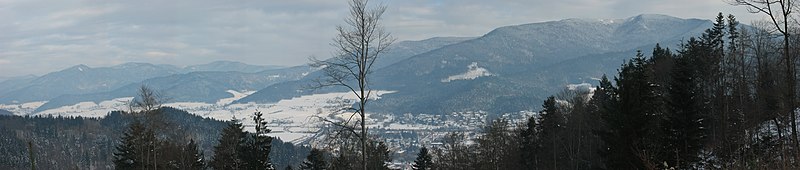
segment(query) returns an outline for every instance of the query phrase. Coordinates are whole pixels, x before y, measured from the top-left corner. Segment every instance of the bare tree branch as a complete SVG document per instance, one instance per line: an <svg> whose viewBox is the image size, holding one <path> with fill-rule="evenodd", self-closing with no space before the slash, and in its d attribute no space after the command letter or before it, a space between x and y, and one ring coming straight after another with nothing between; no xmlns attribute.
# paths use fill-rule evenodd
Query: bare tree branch
<svg viewBox="0 0 800 170"><path fill-rule="evenodd" d="M360 129L361 133L356 135L361 141L361 146L362 150L366 149L367 128L365 124L366 114L365 108L373 89L369 88L370 81L369 76L372 71L372 67L375 62L389 47L396 40L387 32L386 32L380 22L382 15L386 10L386 6L381 5L376 8L368 8L368 0L352 0L349 4L350 7L349 16L344 19L345 26L336 26L338 34L333 40L331 44L337 50L332 58L325 60L320 60L312 57L310 66L320 68L324 74L322 79L315 80L314 84L309 86L316 89L324 87L335 86L345 87L358 98L358 106L345 123L345 127L356 114L360 119L356 123L360 124ZM362 154L363 169L366 169L366 155ZM336 125L343 125L338 123L326 119L326 122ZM355 128L350 128L350 131L355 132Z"/></svg>

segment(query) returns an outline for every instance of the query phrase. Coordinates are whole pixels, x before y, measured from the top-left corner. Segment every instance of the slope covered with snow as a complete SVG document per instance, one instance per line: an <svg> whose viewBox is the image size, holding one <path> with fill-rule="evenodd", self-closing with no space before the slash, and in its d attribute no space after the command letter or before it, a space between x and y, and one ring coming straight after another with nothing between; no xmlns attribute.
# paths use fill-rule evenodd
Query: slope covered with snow
<svg viewBox="0 0 800 170"><path fill-rule="evenodd" d="M456 80L471 80L480 77L489 76L493 76L493 74L486 69L481 67L478 67L478 63L476 62L472 62L468 67L468 71L464 73L447 77L447 78L441 80L441 82L450 82Z"/></svg>

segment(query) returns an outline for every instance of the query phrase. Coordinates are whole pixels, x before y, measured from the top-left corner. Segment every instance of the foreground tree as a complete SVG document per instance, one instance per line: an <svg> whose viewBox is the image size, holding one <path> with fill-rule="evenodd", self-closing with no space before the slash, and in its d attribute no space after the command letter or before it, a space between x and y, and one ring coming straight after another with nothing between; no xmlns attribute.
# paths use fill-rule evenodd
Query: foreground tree
<svg viewBox="0 0 800 170"><path fill-rule="evenodd" d="M313 148L310 153L303 162L300 167L301 170L323 170L327 169L328 165L324 154L325 154L322 150L315 148Z"/></svg>
<svg viewBox="0 0 800 170"><path fill-rule="evenodd" d="M134 120L128 127L128 130L123 134L122 141L116 148L117 151L114 154L114 159L113 161L116 169L141 169L151 167L155 164L153 160L148 157L154 151L152 150L155 139L154 133L148 129L138 120Z"/></svg>
<svg viewBox="0 0 800 170"><path fill-rule="evenodd" d="M474 152L474 147L466 144L466 136L461 132L450 132L442 139L443 143L442 147L435 148L434 154L436 159L433 161L437 162L437 168L445 170L468 169L475 169L477 164L477 159Z"/></svg>
<svg viewBox="0 0 800 170"><path fill-rule="evenodd" d="M650 80L648 70L649 62L645 60L642 54L638 53L636 58L623 65L616 80L617 87L613 89L612 96L604 105L600 115L606 129L599 132L599 135L606 145L602 152L606 168L611 169L651 169L656 168L658 163L652 160L658 153L654 150L656 138L656 127L655 117L658 113L656 102L656 87Z"/></svg>
<svg viewBox="0 0 800 170"><path fill-rule="evenodd" d="M434 169L431 155L429 153L427 148L426 147L422 147L419 152L415 161L414 162L413 166L413 170L430 170Z"/></svg>
<svg viewBox="0 0 800 170"><path fill-rule="evenodd" d="M562 110L558 108L556 99L552 96L550 96L544 101L541 122L541 136L543 140L540 140L542 146L540 156L542 158L543 164L538 165L546 168L544 169L559 169L557 165L567 163L564 161L566 154L562 146L565 135L561 132L564 132L566 127L564 117Z"/></svg>
<svg viewBox="0 0 800 170"><path fill-rule="evenodd" d="M199 150L197 143L193 140L189 140L191 141L182 147L178 157L177 165L177 169L187 169L200 170L205 168L204 155L201 150Z"/></svg>
<svg viewBox="0 0 800 170"><path fill-rule="evenodd" d="M694 64L697 57L690 55L682 55L677 57L675 66L672 71L672 80L668 87L669 96L669 100L663 122L664 138L663 142L668 150L664 152L665 162L670 166L675 166L681 169L690 169L692 163L699 161L699 152L703 147L705 136L705 123L707 111L706 112L703 106L704 101L700 91L696 86L698 78L697 68ZM689 47L681 53L688 54L692 54L691 50L698 50Z"/></svg>
<svg viewBox="0 0 800 170"><path fill-rule="evenodd" d="M162 112L161 104L165 100L152 89L146 86L140 86L137 98L131 101L128 114L134 120L128 125L128 129L122 138L121 142L118 146L115 155L115 164L118 169L126 169L130 168L139 169L152 169L167 168L190 169L202 169L204 165L203 159L195 159L203 156L198 154L197 147L193 140L187 143L186 139L191 140L191 136L186 136L180 128L174 128L172 124L166 120ZM188 146L195 149L187 149Z"/></svg>
<svg viewBox="0 0 800 170"><path fill-rule="evenodd" d="M270 155L272 138L266 134L272 131L266 127L266 123L262 117L262 113L258 111L254 113L253 119L255 123L255 132L251 134L249 138L246 138L244 146L242 149L240 157L245 161L246 167L245 169L274 169L274 168L270 159Z"/></svg>
<svg viewBox="0 0 800 170"><path fill-rule="evenodd" d="M267 135L271 130L266 127L266 123L262 117L261 112L255 112L253 118L255 125L255 132L250 134L243 130L243 125L234 119L222 132L218 145L214 147L214 155L209 165L215 169L274 169L270 157L272 137Z"/></svg>
<svg viewBox="0 0 800 170"><path fill-rule="evenodd" d="M383 141L381 142L373 140L367 140L367 150L362 152L359 146L351 144L359 141L347 141L347 139L343 139L344 144L339 144L338 152L333 158L329 169L336 170L346 170L359 169L361 164L361 154L366 154L368 159L366 161L367 169L374 170L389 170L387 162L391 162L390 151Z"/></svg>
<svg viewBox="0 0 800 170"><path fill-rule="evenodd" d="M240 169L244 168L244 161L240 157L241 148L244 144L246 135L246 132L243 132L243 127L241 123L233 121L224 129L223 128L222 134L219 140L219 144L214 147L214 154L209 164L213 169Z"/></svg>
<svg viewBox="0 0 800 170"><path fill-rule="evenodd" d="M785 94L786 103L782 112L788 112L790 117L791 125L791 132L793 145L795 149L800 148L800 142L798 142L797 121L797 116L795 110L797 105L796 100L796 72L795 68L796 62L794 56L790 54L790 43L791 27L789 23L792 19L792 15L798 7L793 0L733 0L730 4L747 6L749 11L752 13L763 13L768 17L774 27L783 37L783 55L786 72L785 73L785 80L787 84ZM797 20L792 21L797 23Z"/></svg>
<svg viewBox="0 0 800 170"><path fill-rule="evenodd" d="M311 66L322 68L322 72L325 77L317 81L314 87L319 88L329 86L338 86L346 88L354 94L358 99L357 108L347 109L353 111L352 115L358 115L360 127L347 124L351 121L336 124L357 135L360 140L361 150L367 150L367 129L365 125L366 117L366 107L368 100L372 94L372 89L368 86L371 82L369 78L374 63L388 48L392 44L394 40L387 31L386 33L380 21L386 7L380 6L372 9L367 6L368 0L353 0L349 3L350 9L350 15L345 20L346 26L337 26L338 35L332 44L337 50L333 58L326 60L320 60L312 58ZM367 170L367 154L361 154L361 168ZM360 130L360 133L355 131Z"/></svg>

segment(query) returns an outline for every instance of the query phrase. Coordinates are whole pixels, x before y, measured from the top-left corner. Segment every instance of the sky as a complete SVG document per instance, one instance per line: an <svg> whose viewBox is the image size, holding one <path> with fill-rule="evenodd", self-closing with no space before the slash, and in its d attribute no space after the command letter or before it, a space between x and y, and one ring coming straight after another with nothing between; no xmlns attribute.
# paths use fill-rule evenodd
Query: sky
<svg viewBox="0 0 800 170"><path fill-rule="evenodd" d="M333 52L330 44L336 32L335 27L343 24L348 10L347 0L126 0L0 0L0 78L27 75L41 75L80 64L96 67L104 67L130 62L142 62L182 66L207 63L221 60L238 61L251 64L292 66L307 64L309 57L328 58ZM764 17L759 14L748 13L746 7L730 5L724 0L494 0L370 0L371 5L387 5L383 20L384 27L398 40L417 40L446 36L473 37L482 35L497 27L574 18L603 19L622 19L645 13L650 14L662 14L685 18L711 19L719 12L736 15L743 24Z"/></svg>

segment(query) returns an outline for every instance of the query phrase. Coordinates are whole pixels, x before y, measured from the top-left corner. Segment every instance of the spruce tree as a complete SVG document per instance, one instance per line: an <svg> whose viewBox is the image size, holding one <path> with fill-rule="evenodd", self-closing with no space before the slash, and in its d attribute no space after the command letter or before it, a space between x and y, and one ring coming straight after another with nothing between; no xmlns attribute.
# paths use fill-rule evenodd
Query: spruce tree
<svg viewBox="0 0 800 170"><path fill-rule="evenodd" d="M666 163L670 166L685 169L691 168L690 165L699 160L699 152L702 148L705 136L705 130L704 123L706 119L706 112L703 108L703 102L700 90L697 85L697 73L693 63L693 56L688 56L682 55L677 59L676 66L673 70L673 79L669 86L670 101L668 106L663 125L665 134L664 139L664 148L668 148L668 151L664 153Z"/></svg>
<svg viewBox="0 0 800 170"><path fill-rule="evenodd" d="M262 113L257 111L253 114L253 119L255 123L255 133L251 134L250 137L245 139L245 143L243 147L240 147L241 151L239 153L240 158L244 161L245 165L245 169L274 169L274 168L270 160L270 155L272 138L266 134L272 131L266 127L266 123L263 118Z"/></svg>
<svg viewBox="0 0 800 170"><path fill-rule="evenodd" d="M142 147L141 140L140 138L145 134L146 128L138 121L133 121L129 126L127 131L123 134L122 141L116 148L117 151L114 154L114 163L116 169L141 169L144 161L142 157L140 156Z"/></svg>
<svg viewBox="0 0 800 170"><path fill-rule="evenodd" d="M559 107L557 102L554 96L550 96L544 102L542 106L544 108L541 113L541 136L542 152L540 152L540 156L543 162L540 166L550 169L559 169L558 164L564 164L565 154L563 151L562 143L564 140L564 135L561 134L565 129L565 123L566 121L564 115Z"/></svg>
<svg viewBox="0 0 800 170"><path fill-rule="evenodd" d="M329 169L334 170L351 170L356 168L356 165L360 164L359 154L356 148L357 146L351 143L349 144L340 146L337 155L332 158Z"/></svg>
<svg viewBox="0 0 800 170"><path fill-rule="evenodd" d="M413 166L413 170L430 170L434 169L431 155L429 153L427 148L423 146L420 150L415 161L414 162Z"/></svg>
<svg viewBox="0 0 800 170"><path fill-rule="evenodd" d="M538 166L539 161L538 156L540 145L538 129L540 129L537 122L537 119L534 115L528 118L523 130L520 131L521 143L520 150L521 148L520 155L521 159L520 160L524 167L528 169L533 169Z"/></svg>
<svg viewBox="0 0 800 170"><path fill-rule="evenodd" d="M182 147L177 158L178 165L178 169L190 169L199 170L205 168L204 156L202 152L198 148L198 146L192 138L187 144Z"/></svg>
<svg viewBox="0 0 800 170"><path fill-rule="evenodd" d="M327 169L328 165L327 161L325 160L325 156L323 151L316 148L313 148L310 152L310 153L303 162L300 167L301 170L323 170Z"/></svg>
<svg viewBox="0 0 800 170"><path fill-rule="evenodd" d="M114 160L115 168L120 169L138 169L152 167L156 166L157 162L152 156L157 152L155 149L155 145L159 143L155 136L154 132L146 127L137 118L128 126L128 130L123 134L122 141L116 148L117 151L114 154Z"/></svg>
<svg viewBox="0 0 800 170"><path fill-rule="evenodd" d="M636 57L623 65L616 80L617 85L608 103L604 104L601 115L605 128L599 134L606 146L602 151L606 168L611 169L644 169L657 167L658 162L652 160L658 154L656 148L661 147L654 143L658 140L656 132L657 125L658 107L654 107L657 96L657 88L649 77L652 73L648 72L649 63L643 56L640 51Z"/></svg>
<svg viewBox="0 0 800 170"><path fill-rule="evenodd" d="M236 121L231 121L225 129L223 129L222 134L219 140L219 144L214 147L214 154L209 164L213 169L243 169L245 162L241 159L240 154L244 145L246 134L243 130L242 124Z"/></svg>
<svg viewBox="0 0 800 170"><path fill-rule="evenodd" d="M387 146L384 142L368 141L367 148L367 168L371 170L389 170L387 162L391 162L391 158L389 154L390 152Z"/></svg>

